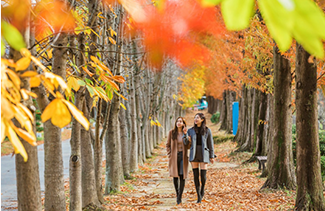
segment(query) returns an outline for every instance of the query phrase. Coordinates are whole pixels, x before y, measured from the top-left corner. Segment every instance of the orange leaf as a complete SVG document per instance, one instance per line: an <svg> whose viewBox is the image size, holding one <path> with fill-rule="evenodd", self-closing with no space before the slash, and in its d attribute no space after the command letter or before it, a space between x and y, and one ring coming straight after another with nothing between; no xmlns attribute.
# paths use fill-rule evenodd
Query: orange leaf
<svg viewBox="0 0 325 211"><path fill-rule="evenodd" d="M95 74L93 73L88 70L89 69L83 66L82 69L91 77Z"/></svg>
<svg viewBox="0 0 325 211"><path fill-rule="evenodd" d="M24 70L27 69L31 61L31 59L26 57L22 57L24 58L19 59L16 64L16 71Z"/></svg>

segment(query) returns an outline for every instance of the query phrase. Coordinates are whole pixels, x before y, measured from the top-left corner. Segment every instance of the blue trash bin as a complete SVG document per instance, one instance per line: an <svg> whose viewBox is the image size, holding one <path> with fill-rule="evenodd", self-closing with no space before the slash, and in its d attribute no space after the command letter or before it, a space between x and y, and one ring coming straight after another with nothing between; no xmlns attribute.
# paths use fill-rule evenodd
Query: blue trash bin
<svg viewBox="0 0 325 211"><path fill-rule="evenodd" d="M236 135L238 127L239 110L239 103L237 102L233 102L232 106L233 116L232 114L233 122L232 120L233 124L233 135Z"/></svg>

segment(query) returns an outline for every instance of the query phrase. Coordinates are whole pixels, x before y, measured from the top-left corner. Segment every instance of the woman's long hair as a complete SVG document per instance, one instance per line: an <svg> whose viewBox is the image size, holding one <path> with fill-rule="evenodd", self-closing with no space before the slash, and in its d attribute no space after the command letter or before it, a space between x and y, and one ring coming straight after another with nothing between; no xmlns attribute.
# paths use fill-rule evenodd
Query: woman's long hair
<svg viewBox="0 0 325 211"><path fill-rule="evenodd" d="M194 129L197 134L199 131L200 128L200 134L203 135L206 133L207 129L206 123L206 119L203 113L198 113L194 116L198 116L197 115L202 119L203 119L202 124L201 122L201 127L199 128L194 122Z"/></svg>
<svg viewBox="0 0 325 211"><path fill-rule="evenodd" d="M177 123L178 119L180 119L181 118L183 122L184 126L183 125L182 130L185 126L186 128L186 122L184 118L182 117L178 117L175 122L174 127L174 129L172 131L172 140L176 140L177 138L178 132Z"/></svg>

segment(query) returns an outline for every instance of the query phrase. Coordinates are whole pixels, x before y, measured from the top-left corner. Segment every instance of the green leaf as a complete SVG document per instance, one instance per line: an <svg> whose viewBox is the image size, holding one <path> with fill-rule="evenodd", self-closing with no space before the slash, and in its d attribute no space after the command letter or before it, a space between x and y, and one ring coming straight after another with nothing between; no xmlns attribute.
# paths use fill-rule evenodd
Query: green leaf
<svg viewBox="0 0 325 211"><path fill-rule="evenodd" d="M88 85L86 85L87 88L91 96L95 95L94 94L94 92L93 87L92 87Z"/></svg>
<svg viewBox="0 0 325 211"><path fill-rule="evenodd" d="M96 86L98 87L95 87L97 91L101 92L103 95L106 95L106 93L103 89L103 88Z"/></svg>
<svg viewBox="0 0 325 211"><path fill-rule="evenodd" d="M106 92L109 99L112 100L113 96L113 94L111 90L110 89L106 89Z"/></svg>
<svg viewBox="0 0 325 211"><path fill-rule="evenodd" d="M6 47L4 41L3 43L3 39L1 39L1 55L2 57L5 53L5 51Z"/></svg>
<svg viewBox="0 0 325 211"><path fill-rule="evenodd" d="M86 84L83 80L79 80L77 81L80 86L85 86Z"/></svg>
<svg viewBox="0 0 325 211"><path fill-rule="evenodd" d="M294 25L293 12L292 10L290 11L282 5L279 1L259 0L259 6L261 13L271 35L278 45L279 49L283 51L285 51L289 49L291 45L292 41L292 37L291 32L290 32Z"/></svg>
<svg viewBox="0 0 325 211"><path fill-rule="evenodd" d="M23 48L27 47L26 46L23 38L19 31L13 26L5 21L1 21L1 29L2 35L9 45L16 50L19 51Z"/></svg>
<svg viewBox="0 0 325 211"><path fill-rule="evenodd" d="M294 37L304 48L307 51L311 54L319 58L323 58L324 54L323 45L321 40L325 38L325 18L324 14L321 9L317 7L315 3L311 1L301 0L296 0L296 5L294 13L294 18L295 22L294 27L292 33Z"/></svg>
<svg viewBox="0 0 325 211"><path fill-rule="evenodd" d="M93 85L93 82L89 79L85 78L84 81L85 79L86 83Z"/></svg>
<svg viewBox="0 0 325 211"><path fill-rule="evenodd" d="M210 7L215 6L221 2L223 0L202 0L201 5L202 3L202 6L206 7Z"/></svg>
<svg viewBox="0 0 325 211"><path fill-rule="evenodd" d="M229 30L240 30L244 29L249 26L251 16L253 15L254 9L254 0L223 0L221 6L223 17L226 25Z"/></svg>

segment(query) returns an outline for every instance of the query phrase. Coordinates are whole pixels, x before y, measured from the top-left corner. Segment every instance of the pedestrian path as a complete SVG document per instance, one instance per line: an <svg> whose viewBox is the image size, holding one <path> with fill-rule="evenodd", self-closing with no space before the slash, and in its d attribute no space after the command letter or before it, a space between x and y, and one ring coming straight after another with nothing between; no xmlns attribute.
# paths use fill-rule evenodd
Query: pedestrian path
<svg viewBox="0 0 325 211"><path fill-rule="evenodd" d="M149 162L139 169L140 171L132 175L137 179L132 181L126 181L133 186L132 190L128 189L127 193L119 194L115 196L109 196L105 198L108 202L107 208L115 210L175 210L173 209L182 210L188 210L203 209L204 205L209 203L210 194L207 191L202 203L201 205L196 203L197 198L194 186L192 170L189 170L189 177L186 182L181 205L176 205L176 196L173 184L172 177L169 177L168 166L168 159L166 154L165 143L163 142L153 151L153 158L149 159ZM225 168L235 168L239 166L236 164L215 162L214 164L210 164L208 169ZM214 179L210 177L209 171L207 177L208 177L207 186L209 186L209 180Z"/></svg>

